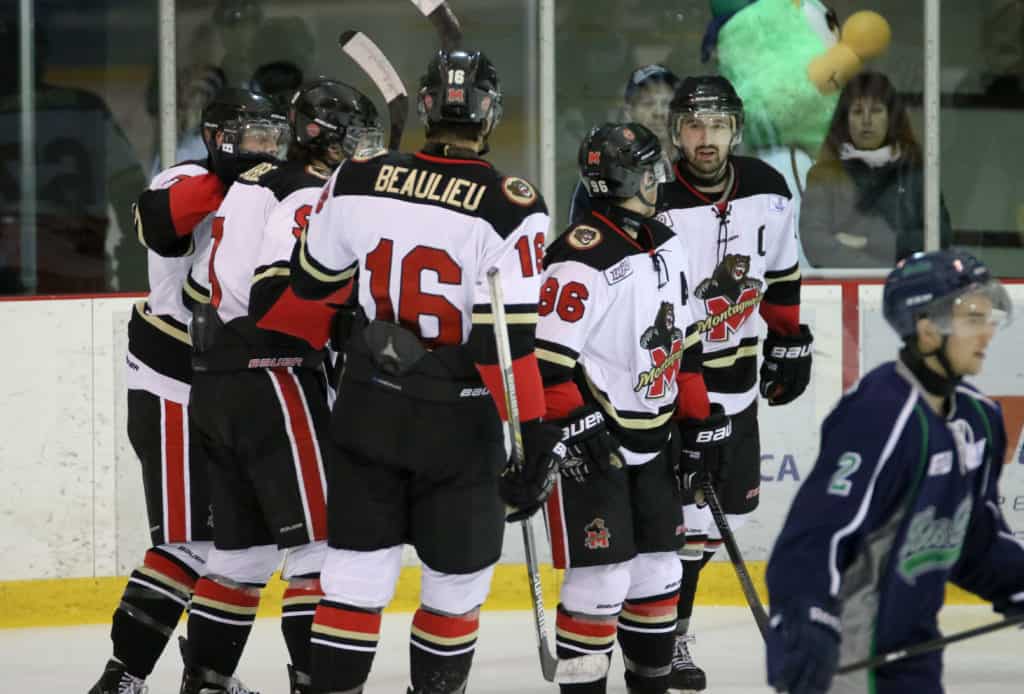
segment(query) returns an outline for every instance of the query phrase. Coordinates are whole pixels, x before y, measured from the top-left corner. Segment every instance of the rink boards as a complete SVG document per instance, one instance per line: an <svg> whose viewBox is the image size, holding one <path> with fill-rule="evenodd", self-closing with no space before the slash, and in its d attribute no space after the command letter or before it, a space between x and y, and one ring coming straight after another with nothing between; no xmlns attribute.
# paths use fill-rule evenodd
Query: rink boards
<svg viewBox="0 0 1024 694"><path fill-rule="evenodd" d="M117 601L125 576L140 559L148 544L141 476L125 431L124 369L128 320L135 297L79 297L0 301L0 324L8 326L9 337L0 343L5 391L0 404L0 421L7 423L0 450L6 494L0 508L0 556L7 558L0 572L0 626L104 621ZM806 395L787 407L761 409L762 457L761 505L754 519L738 533L740 546L758 576L800 482L811 468L818 448L818 426L843 391L867 370L895 354L897 341L880 316L881 285L877 282L814 282L804 284L801 320L810 324L815 337L814 377ZM974 382L1003 403L1012 446L1002 488L1004 509L1012 527L1024 537L1024 459L1020 450L1024 418L1024 367L1019 352L1024 343L1024 322L1018 320L992 343L985 372ZM509 528L489 607L508 609L528 605L519 528ZM711 565L714 576L703 582L701 599L718 604L743 604L728 561ZM396 607L414 607L416 599L416 556L407 552L408 569L403 575ZM1024 284L1008 286L1015 303L1024 310ZM264 609L273 609L280 593L273 584ZM548 594L553 593L555 577L549 575ZM967 599L955 592L952 601Z"/></svg>

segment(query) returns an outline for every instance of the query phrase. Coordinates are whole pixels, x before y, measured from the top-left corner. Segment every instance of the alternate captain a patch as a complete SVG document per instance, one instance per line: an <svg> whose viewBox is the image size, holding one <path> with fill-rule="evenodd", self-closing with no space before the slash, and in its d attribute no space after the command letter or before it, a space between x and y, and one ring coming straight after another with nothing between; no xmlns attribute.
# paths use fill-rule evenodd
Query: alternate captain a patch
<svg viewBox="0 0 1024 694"><path fill-rule="evenodd" d="M508 177L503 180L502 189L506 197L513 203L527 208L536 202L538 196L536 191L530 183L523 179L516 177Z"/></svg>
<svg viewBox="0 0 1024 694"><path fill-rule="evenodd" d="M572 247L578 250L584 250L596 246L602 239L602 235L600 231L593 227L585 225L579 225L568 232L567 243Z"/></svg>

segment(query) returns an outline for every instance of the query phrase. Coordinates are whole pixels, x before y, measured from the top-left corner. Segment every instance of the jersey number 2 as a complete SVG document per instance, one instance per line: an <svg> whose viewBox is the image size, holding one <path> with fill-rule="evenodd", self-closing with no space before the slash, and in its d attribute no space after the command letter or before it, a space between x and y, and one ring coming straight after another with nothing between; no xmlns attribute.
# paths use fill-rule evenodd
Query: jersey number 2
<svg viewBox="0 0 1024 694"><path fill-rule="evenodd" d="M462 312L443 296L422 292L421 277L424 271L434 272L439 284L460 285L462 281L462 269L445 250L421 245L414 248L401 259L398 303L399 307L398 319L401 324L422 338L419 317L432 316L438 320L438 334L436 338L424 338L428 344L440 344L455 345L462 344ZM370 292L376 306L376 320L395 321L395 312L390 293L390 287L393 263L393 241L384 237L366 257L366 266L369 276Z"/></svg>
<svg viewBox="0 0 1024 694"><path fill-rule="evenodd" d="M828 494L845 497L849 496L853 486L853 482L849 479L860 467L862 460L861 456L857 453L853 452L847 452L842 454L838 460L837 465L839 469L832 475L828 489Z"/></svg>

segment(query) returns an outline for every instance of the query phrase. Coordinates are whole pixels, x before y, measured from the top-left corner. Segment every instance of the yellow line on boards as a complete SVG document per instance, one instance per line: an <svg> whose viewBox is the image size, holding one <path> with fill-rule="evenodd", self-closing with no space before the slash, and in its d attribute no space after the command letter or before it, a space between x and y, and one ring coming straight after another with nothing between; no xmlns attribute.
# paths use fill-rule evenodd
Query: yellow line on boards
<svg viewBox="0 0 1024 694"><path fill-rule="evenodd" d="M109 622L126 584L127 577L103 577L12 581L0 581L0 628L51 627ZM521 564L501 564L496 567L490 595L484 606L484 610L530 610L531 604L525 566ZM731 565L728 561L715 561L703 568L697 599L697 605L742 606L746 604ZM394 612L412 612L418 607L420 567L404 567L398 583L395 598L387 610ZM258 613L259 617L279 617L285 584L276 575L264 591ZM546 605L552 609L557 603L557 591L562 574L546 565L541 568ZM765 561L748 562L748 568L761 596L765 599L764 581ZM982 604L981 600L951 586L947 593L947 604Z"/></svg>

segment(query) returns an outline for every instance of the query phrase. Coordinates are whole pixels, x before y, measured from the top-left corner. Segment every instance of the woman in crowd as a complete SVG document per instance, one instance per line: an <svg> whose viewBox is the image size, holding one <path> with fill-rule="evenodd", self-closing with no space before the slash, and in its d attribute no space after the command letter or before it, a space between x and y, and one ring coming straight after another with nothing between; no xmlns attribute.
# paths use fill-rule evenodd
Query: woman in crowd
<svg viewBox="0 0 1024 694"><path fill-rule="evenodd" d="M852 79L842 92L818 161L810 170L800 218L800 235L808 261L816 267L891 267L899 260L924 247L923 168L921 148L914 136L907 109L888 78L879 72L864 72ZM942 248L950 244L952 234L948 212L942 204L940 219L940 239Z"/></svg>

